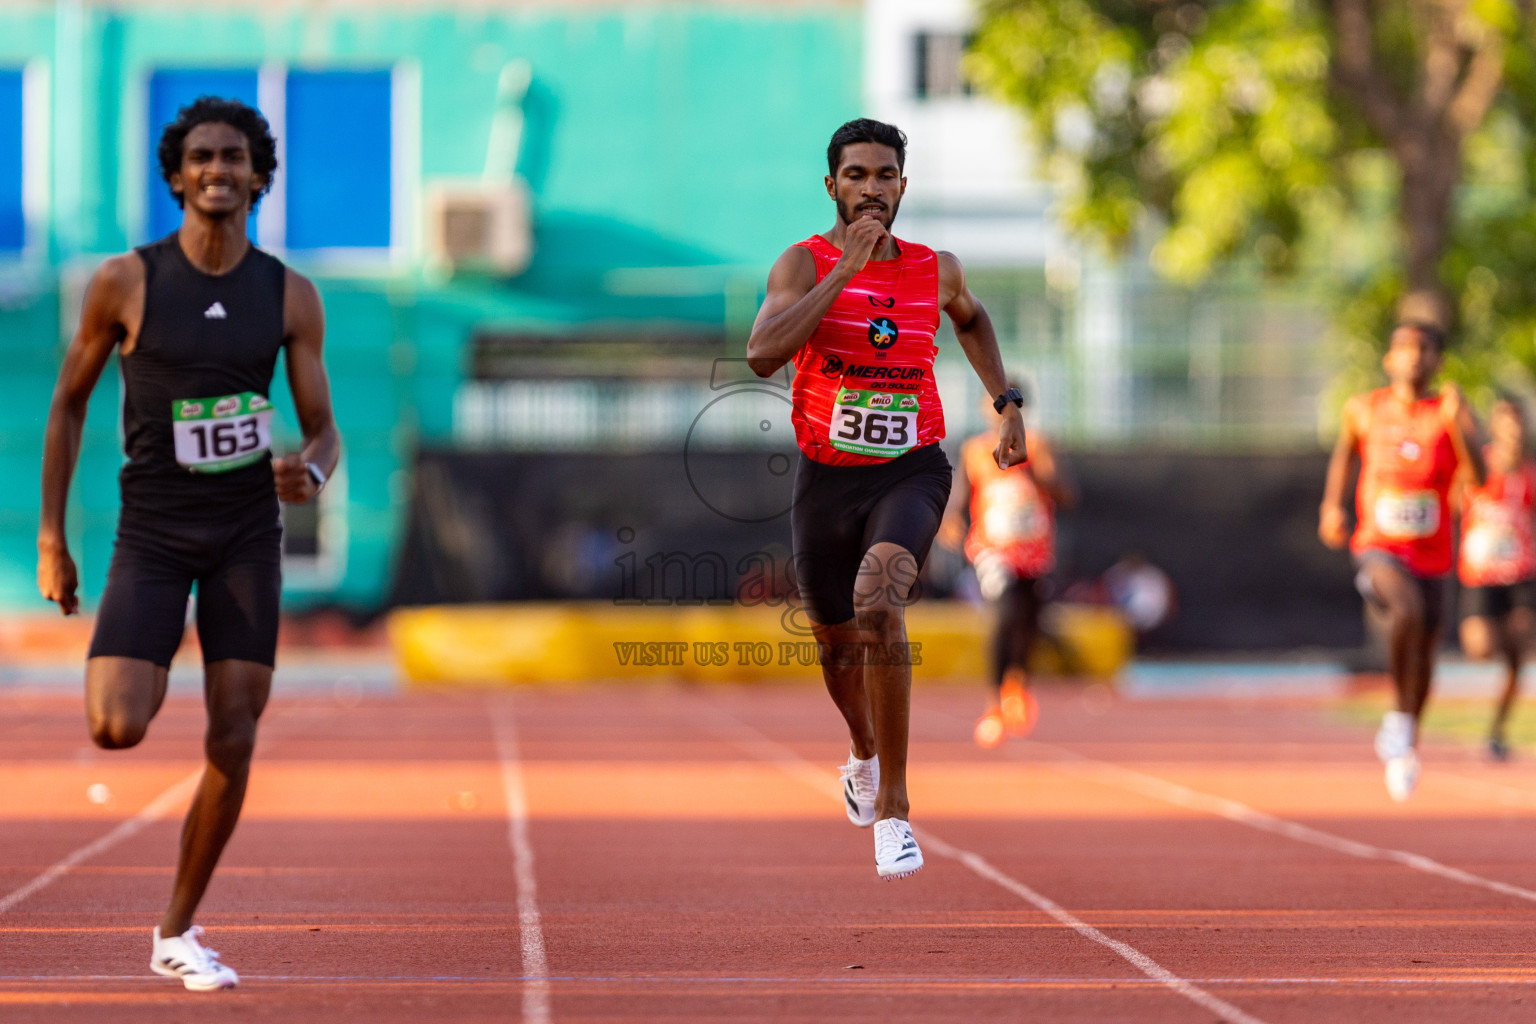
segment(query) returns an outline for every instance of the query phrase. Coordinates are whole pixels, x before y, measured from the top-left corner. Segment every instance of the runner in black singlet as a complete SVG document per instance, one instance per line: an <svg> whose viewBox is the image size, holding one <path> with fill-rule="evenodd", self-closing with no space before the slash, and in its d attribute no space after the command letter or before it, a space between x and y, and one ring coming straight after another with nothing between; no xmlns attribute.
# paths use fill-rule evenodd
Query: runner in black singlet
<svg viewBox="0 0 1536 1024"><path fill-rule="evenodd" d="M122 422L127 462L120 475L122 501L114 552L86 667L86 709L92 739L104 749L136 746L164 699L169 664L182 638L189 593L196 584L198 631L204 654L208 719L205 771L185 823L172 898L153 936L151 968L197 991L234 987L239 977L199 942L192 917L237 820L245 792L257 723L269 694L278 629L281 535L278 502L310 501L334 469L341 452L322 361L323 313L314 285L247 241L247 216L271 184L276 165L274 140L261 114L239 102L204 97L182 110L163 135L158 153L167 184L183 208L183 225L168 238L104 262L87 288L78 332L66 352L49 415L44 455L38 577L41 593L68 615L78 610L76 569L65 543L65 510L89 397L112 351L117 348L123 382ZM268 395L279 350L286 350L289 382L305 442L301 452L275 457L270 453L272 408Z"/></svg>

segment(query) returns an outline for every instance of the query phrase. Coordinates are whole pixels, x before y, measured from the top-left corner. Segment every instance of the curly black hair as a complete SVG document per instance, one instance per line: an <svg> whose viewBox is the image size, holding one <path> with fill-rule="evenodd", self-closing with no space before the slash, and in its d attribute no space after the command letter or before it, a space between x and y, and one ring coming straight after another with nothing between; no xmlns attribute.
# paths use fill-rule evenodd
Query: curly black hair
<svg viewBox="0 0 1536 1024"><path fill-rule="evenodd" d="M238 100L203 95L179 110L176 119L164 127L158 147L158 156L163 177L169 187L173 175L181 170L185 139L193 128L206 123L225 123L244 134L248 142L254 172L263 176L264 185L252 193L250 207L253 212L261 198L272 186L274 173L277 167L276 144L268 122L260 112ZM184 207L184 196L171 190L178 205Z"/></svg>

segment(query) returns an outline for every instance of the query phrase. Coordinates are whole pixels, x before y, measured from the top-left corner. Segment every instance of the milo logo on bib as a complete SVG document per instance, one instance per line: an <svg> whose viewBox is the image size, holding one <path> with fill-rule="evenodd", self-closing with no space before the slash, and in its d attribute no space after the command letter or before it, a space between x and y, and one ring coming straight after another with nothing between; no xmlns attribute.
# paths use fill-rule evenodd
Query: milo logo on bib
<svg viewBox="0 0 1536 1024"><path fill-rule="evenodd" d="M202 473L225 472L254 463L267 455L271 444L270 427L274 409L266 397L251 391L242 394L173 401L173 435L177 462L190 471Z"/></svg>
<svg viewBox="0 0 1536 1024"><path fill-rule="evenodd" d="M893 459L915 447L920 404L916 394L884 391L863 391L845 388L840 390L830 419L828 440L834 449L855 454Z"/></svg>

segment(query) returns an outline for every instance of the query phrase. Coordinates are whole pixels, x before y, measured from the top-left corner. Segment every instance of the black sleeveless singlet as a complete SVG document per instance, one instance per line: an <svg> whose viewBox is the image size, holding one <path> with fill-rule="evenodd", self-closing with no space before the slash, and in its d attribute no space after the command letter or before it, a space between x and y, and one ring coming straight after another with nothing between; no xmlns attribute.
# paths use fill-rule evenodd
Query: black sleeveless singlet
<svg viewBox="0 0 1536 1024"><path fill-rule="evenodd" d="M217 520L255 502L276 503L269 458L223 473L195 473L177 463L173 433L173 403L250 392L268 396L278 354L284 343L284 297L286 269L281 261L252 245L234 269L222 275L207 275L190 263L175 233L136 250L145 266L145 302L141 329L134 351L119 360L123 383L122 424L127 461L119 475L124 509L180 519Z"/></svg>

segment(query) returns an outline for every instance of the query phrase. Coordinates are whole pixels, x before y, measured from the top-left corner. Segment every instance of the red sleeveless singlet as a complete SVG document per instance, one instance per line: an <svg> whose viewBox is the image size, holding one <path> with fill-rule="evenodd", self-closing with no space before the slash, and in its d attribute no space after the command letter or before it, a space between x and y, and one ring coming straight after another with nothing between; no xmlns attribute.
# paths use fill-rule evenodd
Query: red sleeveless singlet
<svg viewBox="0 0 1536 1024"><path fill-rule="evenodd" d="M944 419L933 375L936 331L939 323L937 255L927 247L896 239L900 255L893 260L869 261L841 292L795 359L792 418L798 444L805 456L825 465L876 465L944 438ZM797 244L813 254L818 284L843 255L818 234Z"/></svg>
<svg viewBox="0 0 1536 1024"><path fill-rule="evenodd" d="M1536 577L1536 540L1533 536L1533 509L1536 505L1536 461L1526 458L1515 472L1509 474L1497 473L1490 468L1486 482L1482 487L1468 489L1463 511L1458 575L1462 584L1471 587L1510 585Z"/></svg>
<svg viewBox="0 0 1536 1024"><path fill-rule="evenodd" d="M1457 463L1440 396L1425 398L1406 406L1385 387L1369 393L1369 426L1360 441L1361 472L1357 490L1357 526L1351 542L1351 551L1379 550L1394 556L1413 574L1422 577L1444 576L1454 567L1449 494Z"/></svg>
<svg viewBox="0 0 1536 1024"><path fill-rule="evenodd" d="M968 439L961 448L961 461L971 488L971 526L964 543L965 555L973 564L986 553L1001 559L1017 576L1032 578L1044 576L1055 567L1054 503L1035 480L1029 462L1001 470L992 456L997 441L995 433L987 433ZM1037 434L1033 430L1026 434L1026 453L1033 458Z"/></svg>

